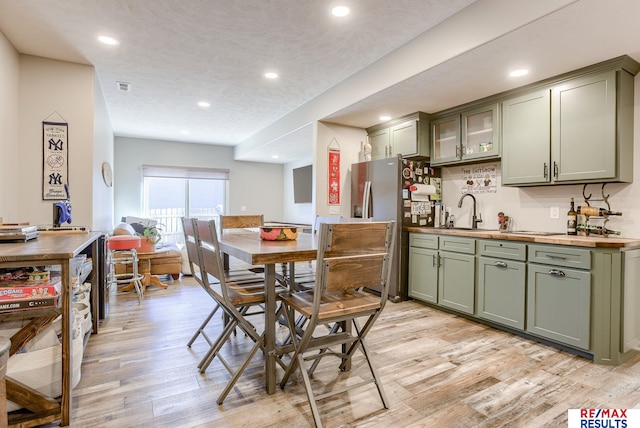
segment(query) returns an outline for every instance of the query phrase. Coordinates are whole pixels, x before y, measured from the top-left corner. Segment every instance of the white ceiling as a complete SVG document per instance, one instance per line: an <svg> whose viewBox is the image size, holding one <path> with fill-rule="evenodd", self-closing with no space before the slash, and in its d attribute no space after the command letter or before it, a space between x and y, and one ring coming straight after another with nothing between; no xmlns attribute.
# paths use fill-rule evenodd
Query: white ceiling
<svg viewBox="0 0 640 428"><path fill-rule="evenodd" d="M307 137L306 120L286 121L287 115L307 109L313 118L364 128L375 125L381 112L399 116L417 111L433 112L624 54L640 60L640 0L536 0L552 13L531 11L529 0L343 0L353 10L347 19L337 20L328 13L335 1L299 0L0 0L0 28L20 53L94 65L103 90L114 133L123 136L224 145L254 145L238 159L283 163L312 154L310 138L299 138L299 131ZM447 48L447 30L452 41L450 55L435 58L419 72L409 72L412 61L390 67L390 56L403 45L432 34L444 52ZM378 81L390 82L363 96L348 95L339 83L366 81L367 70L376 70ZM339 99L343 91L344 96L336 109L313 117L313 101L330 95ZM509 67L525 65L533 72L517 82L505 76ZM117 48L98 44L95 38L103 33L121 40ZM478 22L471 26L455 19L471 9ZM281 75L277 81L266 81L261 73L274 69ZM455 52L453 40L466 38L466 48ZM131 83L131 92L118 91L116 81ZM430 52L418 52L416 63L429 59ZM276 127L283 138L274 138L265 130ZM195 104L204 99L212 106L203 110ZM270 157L276 151L282 155L277 162Z"/></svg>

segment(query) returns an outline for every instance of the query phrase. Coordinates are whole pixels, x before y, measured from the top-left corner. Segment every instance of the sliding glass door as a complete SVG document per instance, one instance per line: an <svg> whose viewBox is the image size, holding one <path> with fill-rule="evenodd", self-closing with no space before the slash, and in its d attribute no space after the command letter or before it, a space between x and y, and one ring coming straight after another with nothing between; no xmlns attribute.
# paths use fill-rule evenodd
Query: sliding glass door
<svg viewBox="0 0 640 428"><path fill-rule="evenodd" d="M162 241L166 243L184 244L181 217L195 217L199 219L213 219L217 220L219 215L224 214L226 197L227 180L221 179L198 178L154 177L144 177L144 217L156 220L162 224Z"/></svg>

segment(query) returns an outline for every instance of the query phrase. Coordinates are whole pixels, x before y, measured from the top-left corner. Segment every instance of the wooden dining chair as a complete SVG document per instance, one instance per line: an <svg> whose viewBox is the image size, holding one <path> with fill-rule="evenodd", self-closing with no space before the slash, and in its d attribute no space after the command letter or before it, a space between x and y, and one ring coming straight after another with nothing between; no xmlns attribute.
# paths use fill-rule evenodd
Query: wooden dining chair
<svg viewBox="0 0 640 428"><path fill-rule="evenodd" d="M257 326L265 323L251 322L247 318L252 315L257 315L264 318L264 313L259 307L265 303L265 291L264 284L247 284L236 282L233 278L228 276L224 268L214 220L207 221L201 220L194 223L194 230L197 248L201 262L202 277L208 283L208 287L222 309L229 316L229 321L199 365L200 372L204 372L212 361L217 357L230 374L231 378L217 400L218 405L222 403L259 349L264 349L264 331L259 332ZM237 326L255 343L239 367L234 368L224 360L220 351ZM276 284L276 293L283 293L285 289ZM258 306L258 311L250 312ZM275 316L280 316L281 308Z"/></svg>
<svg viewBox="0 0 640 428"><path fill-rule="evenodd" d="M213 305L212 310L198 328L187 344L188 348L192 345L199 335L202 335L211 348L214 343L205 332L205 328L220 307L215 297L206 282L202 278L202 272L200 268L201 263L199 259L195 231L194 219L184 217L181 219L183 228L185 243L191 275L212 299Z"/></svg>
<svg viewBox="0 0 640 428"><path fill-rule="evenodd" d="M385 305L387 299L396 223L390 222L372 222L321 224L316 264L317 276L315 287L309 291L285 293L280 296L284 305L293 345L295 350L280 385L283 389L292 375L298 368L302 376L315 424L321 428L320 413L317 406L318 401L374 382L385 408L389 407L380 378L368 352L365 339ZM341 371L349 369L352 357L358 349L363 353L372 376L362 382L332 391L326 391L318 395L313 392L307 361L317 361L328 356L338 357L341 361L339 367ZM303 334L299 337L294 322L295 313L301 314L307 319ZM382 291L379 296L363 291L364 287L380 286ZM334 326L327 330L325 325Z"/></svg>
<svg viewBox="0 0 640 428"><path fill-rule="evenodd" d="M227 229L249 229L258 228L264 225L264 215L222 215L220 218L220 233L223 233ZM223 264L224 268L227 272L231 272L229 257L227 254L223 254ZM255 273L264 273L264 268L257 266L252 266L245 268Z"/></svg>

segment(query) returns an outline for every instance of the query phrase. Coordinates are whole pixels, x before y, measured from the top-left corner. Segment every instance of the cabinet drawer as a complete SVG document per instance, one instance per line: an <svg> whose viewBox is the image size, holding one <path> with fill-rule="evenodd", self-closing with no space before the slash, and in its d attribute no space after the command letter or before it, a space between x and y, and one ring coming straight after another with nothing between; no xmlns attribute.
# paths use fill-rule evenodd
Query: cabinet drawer
<svg viewBox="0 0 640 428"><path fill-rule="evenodd" d="M433 249L438 249L438 235L431 235L419 233L411 233L409 237L409 246L412 247L424 248Z"/></svg>
<svg viewBox="0 0 640 428"><path fill-rule="evenodd" d="M489 240L478 240L478 254L484 256L514 260L525 261L526 259L526 244L511 241Z"/></svg>
<svg viewBox="0 0 640 428"><path fill-rule="evenodd" d="M475 254L475 239L464 238L462 237L440 236L440 242L439 249L443 251L447 251L468 254Z"/></svg>
<svg viewBox="0 0 640 428"><path fill-rule="evenodd" d="M572 247L549 245L548 246L531 244L529 247L528 261L531 262L558 266L562 266L583 269L591 269L591 250Z"/></svg>

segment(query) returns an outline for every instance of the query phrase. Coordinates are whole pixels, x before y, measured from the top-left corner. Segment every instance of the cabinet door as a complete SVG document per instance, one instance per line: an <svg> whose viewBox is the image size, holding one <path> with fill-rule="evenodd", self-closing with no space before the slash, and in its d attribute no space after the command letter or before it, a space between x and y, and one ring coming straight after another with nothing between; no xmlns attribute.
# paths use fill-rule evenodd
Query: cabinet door
<svg viewBox="0 0 640 428"><path fill-rule="evenodd" d="M590 299L591 293L590 272L543 265L529 264L528 268L527 299L527 324L526 328L528 332L576 347L588 350L590 345Z"/></svg>
<svg viewBox="0 0 640 428"><path fill-rule="evenodd" d="M462 114L462 159L465 160L500 157L499 110L498 104L493 104L488 106L468 111Z"/></svg>
<svg viewBox="0 0 640 428"><path fill-rule="evenodd" d="M610 71L568 81L553 88L552 99L552 143L553 175L555 181L567 181L605 179L616 177L616 71Z"/></svg>
<svg viewBox="0 0 640 428"><path fill-rule="evenodd" d="M389 149L389 130L390 129L386 128L369 134L369 141L372 147L372 160L381 159L388 157Z"/></svg>
<svg viewBox="0 0 640 428"><path fill-rule="evenodd" d="M502 102L502 185L519 184L548 183L551 177L550 170L551 145L550 130L551 115L550 90L546 89Z"/></svg>
<svg viewBox="0 0 640 428"><path fill-rule="evenodd" d="M432 141L433 143L431 161L431 165L443 164L445 163L459 161L461 156L460 139L460 116L456 115L449 117L435 120L431 123Z"/></svg>
<svg viewBox="0 0 640 428"><path fill-rule="evenodd" d="M478 257L477 276L477 315L482 318L515 328L525 330L525 300L526 266L524 262L483 257Z"/></svg>
<svg viewBox="0 0 640 428"><path fill-rule="evenodd" d="M409 289L408 293L410 297L426 302L437 303L438 257L438 252L434 250L410 247L409 252Z"/></svg>
<svg viewBox="0 0 640 428"><path fill-rule="evenodd" d="M404 157L414 156L418 155L418 122L415 120L409 120L391 127L389 131L390 143L391 151L390 156L400 155Z"/></svg>
<svg viewBox="0 0 640 428"><path fill-rule="evenodd" d="M475 288L475 256L471 255L446 252L441 251L438 284L438 303L443 306L470 314L474 314Z"/></svg>

